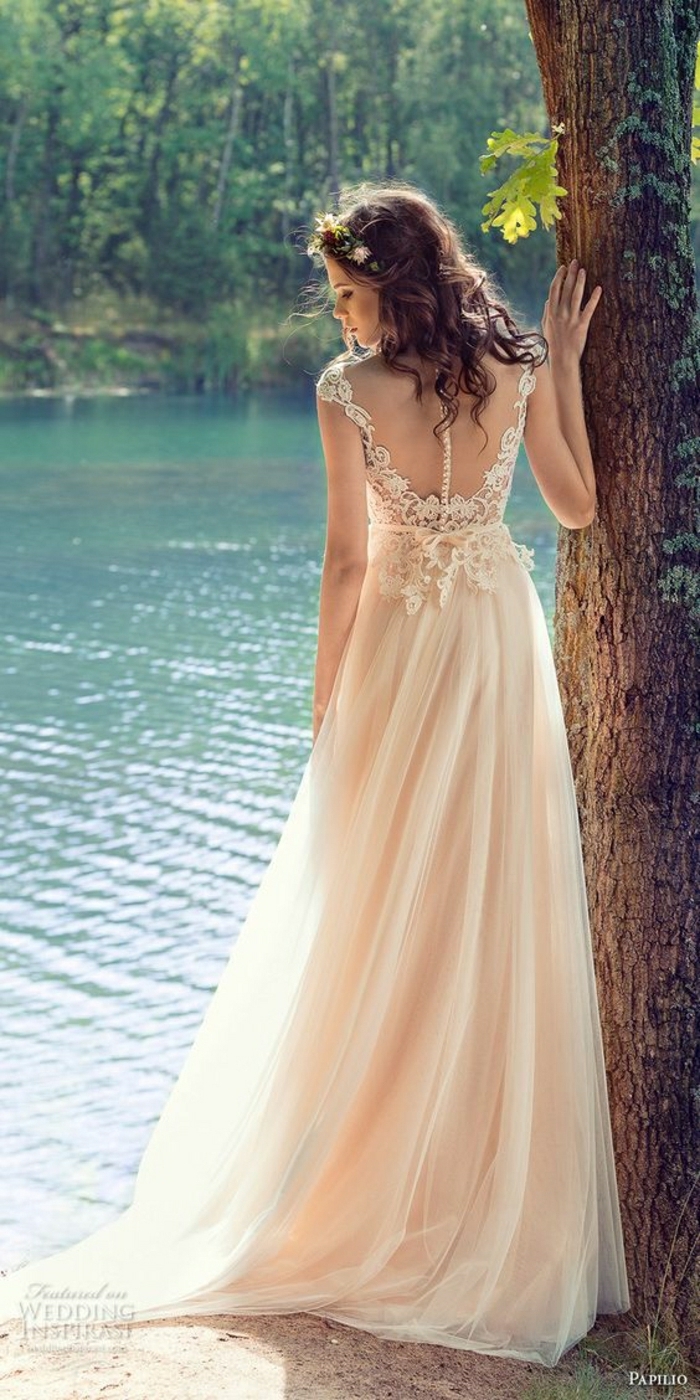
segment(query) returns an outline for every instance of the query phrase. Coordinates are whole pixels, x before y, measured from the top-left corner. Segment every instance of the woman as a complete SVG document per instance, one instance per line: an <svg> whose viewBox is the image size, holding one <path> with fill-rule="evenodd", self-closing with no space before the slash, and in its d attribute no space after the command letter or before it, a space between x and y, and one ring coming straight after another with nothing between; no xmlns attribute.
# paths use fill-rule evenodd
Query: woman
<svg viewBox="0 0 700 1400"><path fill-rule="evenodd" d="M140 1163L131 1206L114 1221L70 1249L17 1271L0 1283L0 1317L35 1306L39 1287L120 1297L123 1320L187 1314L313 1312L384 1337L434 1343L552 1364L605 1313L629 1308L575 796L561 706L544 615L529 573L532 552L514 543L502 519L521 435L542 495L563 526L581 529L595 510L595 483L577 369L600 287L581 309L584 269L558 269L542 320L547 339L521 333L436 207L415 189L366 187L318 222L309 250L322 259L350 351L318 381L319 417L328 477L328 525L321 591L312 752L281 837L201 1026Z"/></svg>

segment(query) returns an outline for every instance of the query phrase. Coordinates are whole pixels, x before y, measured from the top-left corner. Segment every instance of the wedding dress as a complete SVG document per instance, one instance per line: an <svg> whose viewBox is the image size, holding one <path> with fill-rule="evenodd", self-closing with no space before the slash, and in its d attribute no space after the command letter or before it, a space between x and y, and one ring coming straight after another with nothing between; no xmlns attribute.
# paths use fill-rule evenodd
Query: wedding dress
<svg viewBox="0 0 700 1400"><path fill-rule="evenodd" d="M0 1279L0 1318L27 1314L38 1326L36 1301L62 1290L72 1299L122 1300L117 1320L204 1314L313 1313L388 1338L433 1343L553 1365L605 1313L625 1312L629 1303L575 794L556 674L543 610L531 577L532 551L514 543L503 518L535 375L525 367L499 453L474 495L451 495L452 438L444 435L443 491L424 500L394 468L341 363L322 374L317 391L357 426L365 450L370 560L325 717L281 835L187 1057L141 1158L130 1207L84 1240Z"/></svg>

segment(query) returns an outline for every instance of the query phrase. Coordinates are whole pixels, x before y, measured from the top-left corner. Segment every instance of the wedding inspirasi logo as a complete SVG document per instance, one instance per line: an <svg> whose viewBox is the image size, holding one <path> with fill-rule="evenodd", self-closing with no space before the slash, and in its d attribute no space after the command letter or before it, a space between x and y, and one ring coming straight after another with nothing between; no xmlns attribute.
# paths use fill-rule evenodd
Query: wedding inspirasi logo
<svg viewBox="0 0 700 1400"><path fill-rule="evenodd" d="M57 1288L38 1282L28 1288L20 1305L23 1322L23 1337L31 1348L39 1350L60 1349L74 1347L112 1348L130 1338L129 1322L133 1320L133 1308L128 1302L126 1293L110 1289L107 1283L95 1292Z"/></svg>

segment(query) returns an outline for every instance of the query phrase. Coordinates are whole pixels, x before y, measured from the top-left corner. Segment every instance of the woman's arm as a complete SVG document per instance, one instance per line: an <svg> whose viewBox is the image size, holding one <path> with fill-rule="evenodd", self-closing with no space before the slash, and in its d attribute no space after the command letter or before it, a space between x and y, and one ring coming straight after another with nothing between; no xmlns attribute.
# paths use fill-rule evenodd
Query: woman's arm
<svg viewBox="0 0 700 1400"><path fill-rule="evenodd" d="M315 672L313 707L313 739L315 743L330 697L342 654L353 624L367 563L367 527L366 474L364 454L358 429L346 416L341 405L317 399L319 425L327 474L327 528L320 593L318 642Z"/></svg>
<svg viewBox="0 0 700 1400"><path fill-rule="evenodd" d="M596 503L596 481L584 413L580 376L580 362L592 316L599 301L602 289L597 285L581 312L581 305L586 273L573 259L568 268L560 265L552 281L542 320L542 328L549 345L549 362L536 370L536 386L529 399L524 438L529 462L544 498L561 524L569 528L582 528L593 520Z"/></svg>

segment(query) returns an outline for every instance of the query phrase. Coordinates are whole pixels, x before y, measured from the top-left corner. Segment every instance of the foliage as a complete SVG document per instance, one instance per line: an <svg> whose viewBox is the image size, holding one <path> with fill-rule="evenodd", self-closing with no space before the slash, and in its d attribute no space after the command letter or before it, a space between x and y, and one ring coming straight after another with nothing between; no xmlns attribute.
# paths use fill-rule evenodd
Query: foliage
<svg viewBox="0 0 700 1400"><path fill-rule="evenodd" d="M541 86L523 0L387 0L381 6L362 0L160 0L0 0L0 292L7 316L14 308L53 311L103 292L142 296L205 327L214 309L230 305L267 325L267 308L289 307L312 272L304 248L315 214L330 206L338 186L364 178L413 180L440 202L523 317L537 320L554 266L550 224L557 217L556 140L534 135L545 126ZM484 218L481 156L482 171L502 159L525 159L525 167L493 192ZM699 181L693 181L691 237L700 229ZM487 232L492 225L505 236L495 241Z"/></svg>
<svg viewBox="0 0 700 1400"><path fill-rule="evenodd" d="M304 237L339 185L364 178L413 180L435 197L460 226L477 257L485 257L527 315L538 314L553 252L545 237L533 236L524 258L517 247L507 257L483 235L478 157L491 130L508 122L533 130L544 121L540 83L522 0L427 0L419 7L402 0L348 0L342 7L329 0L90 0L0 0L0 291L7 307L56 308L106 289L143 295L205 323L212 308L226 304L251 307L290 305L310 273Z"/></svg>
<svg viewBox="0 0 700 1400"><path fill-rule="evenodd" d="M496 191L492 191L482 211L487 216L481 227L485 232L491 227L500 227L506 242L515 243L520 237L526 237L537 226L536 209L538 205L543 226L549 230L554 220L562 217L557 202L558 198L567 194L567 190L557 183L556 157L558 149L558 138L565 128L560 124L554 128L554 134L550 140L530 131L520 135L509 128L501 132L492 132L487 141L488 153L480 157L480 167L483 175L491 170L499 159L505 155L521 159L521 163Z"/></svg>
<svg viewBox="0 0 700 1400"><path fill-rule="evenodd" d="M520 135L508 128L501 132L493 131L487 141L488 153L479 156L482 175L491 170L503 155L520 158L521 163L498 189L492 192L481 212L487 216L481 227L485 232L492 227L500 227L505 240L512 244L527 236L537 227L536 212L538 205L543 226L547 229L561 216L557 200L568 193L557 181L556 157L558 148L558 136L564 133L563 124L553 127L554 135L550 140L536 133L528 132ZM700 162L700 137L692 133L691 140L691 161ZM700 40L697 45L694 83L696 92L700 95ZM692 127L700 126L700 104L693 104Z"/></svg>

